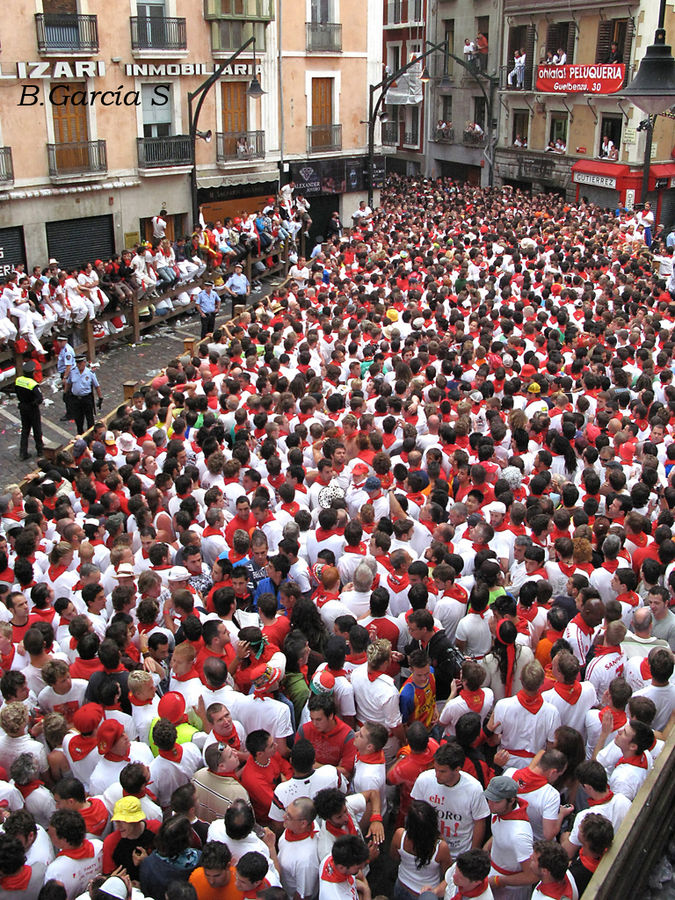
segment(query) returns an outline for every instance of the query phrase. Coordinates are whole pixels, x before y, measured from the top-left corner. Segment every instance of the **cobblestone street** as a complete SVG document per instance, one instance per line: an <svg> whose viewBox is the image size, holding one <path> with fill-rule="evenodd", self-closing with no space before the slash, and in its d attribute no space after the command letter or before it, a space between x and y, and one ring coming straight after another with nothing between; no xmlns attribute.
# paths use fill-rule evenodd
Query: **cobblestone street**
<svg viewBox="0 0 675 900"><path fill-rule="evenodd" d="M123 401L123 383L133 379L143 383L153 378L172 356L183 352L185 338L198 337L200 333L199 319L196 312L158 326L155 330L144 335L140 343L133 345L121 342L111 345L111 349L99 355L95 371L100 382L104 398L101 416L108 414ZM0 490L5 491L7 486L18 482L35 469L35 447L31 436L29 447L32 458L23 462L19 458L20 419L15 395L3 392L0 397ZM42 391L46 401L41 408L44 439L49 444L66 444L75 437L75 424L58 421L64 412L59 381L55 375L43 380ZM229 317L223 314L219 319L225 320Z"/></svg>

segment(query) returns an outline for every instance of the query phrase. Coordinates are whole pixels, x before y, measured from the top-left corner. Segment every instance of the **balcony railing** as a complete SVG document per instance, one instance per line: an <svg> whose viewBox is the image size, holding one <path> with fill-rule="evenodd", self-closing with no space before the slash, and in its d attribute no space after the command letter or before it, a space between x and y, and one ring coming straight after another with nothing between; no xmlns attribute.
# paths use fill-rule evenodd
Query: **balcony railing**
<svg viewBox="0 0 675 900"><path fill-rule="evenodd" d="M174 136L149 138L137 138L139 169L167 167L175 165L190 165L192 161L191 148L191 143L189 135L178 135Z"/></svg>
<svg viewBox="0 0 675 900"><path fill-rule="evenodd" d="M65 52L94 53L98 52L99 44L96 15L62 14L35 14L38 51L42 53L57 52Z"/></svg>
<svg viewBox="0 0 675 900"><path fill-rule="evenodd" d="M403 141L403 145L410 147L417 147L419 144L419 132L404 132Z"/></svg>
<svg viewBox="0 0 675 900"><path fill-rule="evenodd" d="M47 144L49 172L50 177L55 178L73 175L103 173L107 172L107 158L106 143L104 140Z"/></svg>
<svg viewBox="0 0 675 900"><path fill-rule="evenodd" d="M342 25L335 23L317 23L311 22L306 24L306 45L308 51L331 52L337 52L342 50Z"/></svg>
<svg viewBox="0 0 675 900"><path fill-rule="evenodd" d="M523 83L521 87L518 86L518 77L514 65L504 66L500 66L500 76L499 89L504 91L513 90L532 90L534 85L535 76L532 64L527 61L522 77Z"/></svg>
<svg viewBox="0 0 675 900"><path fill-rule="evenodd" d="M245 132L217 132L217 162L223 162L233 160L241 160L262 159L265 155L265 136L263 131L249 131Z"/></svg>
<svg viewBox="0 0 675 900"><path fill-rule="evenodd" d="M178 51L187 49L186 25L186 18L156 17L130 17L132 50L173 50Z"/></svg>
<svg viewBox="0 0 675 900"><path fill-rule="evenodd" d="M327 125L307 126L307 145L308 153L319 152L336 151L342 149L342 128L341 124L331 124Z"/></svg>
<svg viewBox="0 0 675 900"><path fill-rule="evenodd" d="M486 141L485 134L464 131L462 137L463 144L470 146L475 146L480 147L485 146Z"/></svg>
<svg viewBox="0 0 675 900"><path fill-rule="evenodd" d="M400 122L386 122L381 125L381 138L382 144L392 146L397 146L400 139Z"/></svg>
<svg viewBox="0 0 675 900"><path fill-rule="evenodd" d="M455 133L453 127L446 127L444 128L436 128L434 134L434 139L436 142L449 143L455 143Z"/></svg>
<svg viewBox="0 0 675 900"><path fill-rule="evenodd" d="M13 182L14 177L11 147L0 147L0 184L5 184Z"/></svg>

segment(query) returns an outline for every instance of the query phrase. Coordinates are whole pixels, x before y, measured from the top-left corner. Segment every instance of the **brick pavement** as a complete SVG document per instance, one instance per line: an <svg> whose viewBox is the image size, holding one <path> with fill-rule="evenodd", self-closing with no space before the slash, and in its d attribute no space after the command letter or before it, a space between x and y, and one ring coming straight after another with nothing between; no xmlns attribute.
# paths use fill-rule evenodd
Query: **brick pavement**
<svg viewBox="0 0 675 900"><path fill-rule="evenodd" d="M167 323L163 323L145 334L138 345L123 342L111 344L111 349L98 356L95 371L100 382L104 398L101 416L107 415L123 401L123 382L134 379L142 383L151 380L170 358L183 352L185 338L200 336L200 325L197 313L193 312ZM0 492L4 492L9 485L18 483L35 469L35 447L31 436L28 446L33 458L23 461L19 459L20 420L16 396L2 393L0 399ZM44 380L42 387L43 396L50 402L41 407L44 439L47 443L65 445L76 436L75 424L58 421L65 412L60 389L55 392L57 377L53 376ZM265 295L271 288L252 295L254 301ZM229 317L224 311L217 321L226 321ZM225 307L229 310L231 305L226 302Z"/></svg>

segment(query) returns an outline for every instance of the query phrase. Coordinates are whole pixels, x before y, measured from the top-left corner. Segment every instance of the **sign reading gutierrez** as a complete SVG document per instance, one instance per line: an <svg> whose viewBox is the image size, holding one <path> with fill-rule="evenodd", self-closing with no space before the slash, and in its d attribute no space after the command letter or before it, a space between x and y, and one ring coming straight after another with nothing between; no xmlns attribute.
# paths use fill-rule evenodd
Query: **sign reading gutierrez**
<svg viewBox="0 0 675 900"><path fill-rule="evenodd" d="M578 93L611 94L617 92L622 88L625 77L625 64L591 64L587 65L537 66L536 90L548 93Z"/></svg>

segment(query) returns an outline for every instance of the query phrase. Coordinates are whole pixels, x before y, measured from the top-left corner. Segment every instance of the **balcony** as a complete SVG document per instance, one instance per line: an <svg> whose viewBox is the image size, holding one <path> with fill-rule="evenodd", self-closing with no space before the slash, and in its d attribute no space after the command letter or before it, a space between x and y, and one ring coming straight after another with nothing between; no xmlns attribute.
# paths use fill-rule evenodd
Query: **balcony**
<svg viewBox="0 0 675 900"><path fill-rule="evenodd" d="M514 65L500 67L499 91L510 91L525 90L530 91L533 89L534 73L532 64L528 60L523 75L523 86L518 88ZM508 80L511 75L511 82Z"/></svg>
<svg viewBox="0 0 675 900"><path fill-rule="evenodd" d="M484 147L486 143L486 138L484 133L468 132L464 130L462 137L462 143L467 146Z"/></svg>
<svg viewBox="0 0 675 900"><path fill-rule="evenodd" d="M186 18L154 17L130 17L132 51L152 50L165 51L182 51L187 49L186 24Z"/></svg>
<svg viewBox="0 0 675 900"><path fill-rule="evenodd" d="M97 15L61 14L35 14L38 51L43 54L50 53L76 53L90 55L98 52L99 46L97 19Z"/></svg>
<svg viewBox="0 0 675 900"><path fill-rule="evenodd" d="M237 19L249 21L271 21L274 17L274 0L204 0L204 18L208 20L221 19Z"/></svg>
<svg viewBox="0 0 675 900"><path fill-rule="evenodd" d="M307 51L314 52L340 52L342 49L342 25L335 23L312 23L306 23L306 45Z"/></svg>
<svg viewBox="0 0 675 900"><path fill-rule="evenodd" d="M333 151L338 151L342 149L342 128L341 124L331 124L327 125L307 126L307 149L308 153L317 153Z"/></svg>
<svg viewBox="0 0 675 900"><path fill-rule="evenodd" d="M217 140L217 159L219 163L223 162L244 160L263 159L265 155L264 131L248 131L246 132L218 132L216 136Z"/></svg>
<svg viewBox="0 0 675 900"><path fill-rule="evenodd" d="M11 147L0 147L0 184L8 184L13 182L14 178L12 155Z"/></svg>
<svg viewBox="0 0 675 900"><path fill-rule="evenodd" d="M62 180L75 176L103 174L107 173L107 158L106 143L103 139L94 141L47 144L49 175L51 179Z"/></svg>
<svg viewBox="0 0 675 900"><path fill-rule="evenodd" d="M400 122L386 122L381 125L381 141L383 145L394 146L398 145L400 138Z"/></svg>
<svg viewBox="0 0 675 900"><path fill-rule="evenodd" d="M441 143L455 143L455 133L453 127L446 127L444 128L436 128L434 132L434 141Z"/></svg>
<svg viewBox="0 0 675 900"><path fill-rule="evenodd" d="M191 143L189 135L176 135L174 136L147 138L137 138L138 158L139 168L143 169L164 168L174 166L192 165Z"/></svg>

